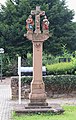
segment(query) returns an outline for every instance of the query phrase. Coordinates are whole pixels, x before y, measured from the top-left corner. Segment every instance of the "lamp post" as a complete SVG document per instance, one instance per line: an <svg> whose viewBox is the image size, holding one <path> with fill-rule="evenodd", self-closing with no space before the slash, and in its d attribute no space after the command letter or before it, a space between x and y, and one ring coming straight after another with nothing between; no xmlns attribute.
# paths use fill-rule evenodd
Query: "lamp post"
<svg viewBox="0 0 76 120"><path fill-rule="evenodd" d="M2 64L3 66L2 59L2 54L4 53L4 49L2 48L0 48L0 52L1 58L1 83L2 81L2 70L3 69L2 66L3 68Z"/></svg>

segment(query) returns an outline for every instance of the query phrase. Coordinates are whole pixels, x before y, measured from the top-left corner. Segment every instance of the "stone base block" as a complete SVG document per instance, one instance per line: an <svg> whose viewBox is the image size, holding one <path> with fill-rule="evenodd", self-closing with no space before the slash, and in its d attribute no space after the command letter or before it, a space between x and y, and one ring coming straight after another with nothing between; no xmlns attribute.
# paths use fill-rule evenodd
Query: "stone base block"
<svg viewBox="0 0 76 120"><path fill-rule="evenodd" d="M32 106L48 106L48 103L44 102L31 102L27 105L31 107Z"/></svg>
<svg viewBox="0 0 76 120"><path fill-rule="evenodd" d="M34 101L38 102L36 101L42 102L40 101L44 102L46 99L46 94L45 93L41 94L34 94L30 93L29 95L29 99L33 102Z"/></svg>
<svg viewBox="0 0 76 120"><path fill-rule="evenodd" d="M42 105L46 106L47 105L46 100L47 96L46 96L44 83L42 81L40 82L36 81L38 82L33 81L31 84L31 94L30 92L29 97L30 103L29 104L30 106L37 105L35 106L39 105L43 106Z"/></svg>
<svg viewBox="0 0 76 120"><path fill-rule="evenodd" d="M61 105L55 104L51 104L47 106L29 106L24 104L18 105L20 104L16 105L15 104L14 111L18 114L26 114L30 113L28 114L33 113L40 113L38 114L43 113L48 113L48 111L51 115L51 113L60 114L64 112L64 110L59 106Z"/></svg>
<svg viewBox="0 0 76 120"><path fill-rule="evenodd" d="M46 102L46 94L45 93L41 94L36 94L30 93L29 96L30 103L27 105L32 106L47 106L48 104Z"/></svg>

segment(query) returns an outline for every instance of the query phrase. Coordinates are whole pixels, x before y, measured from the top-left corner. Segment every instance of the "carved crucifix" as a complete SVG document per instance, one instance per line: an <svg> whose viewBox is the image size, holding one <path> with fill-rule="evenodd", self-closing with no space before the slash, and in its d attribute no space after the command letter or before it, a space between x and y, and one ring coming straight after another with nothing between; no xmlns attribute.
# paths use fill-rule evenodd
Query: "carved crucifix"
<svg viewBox="0 0 76 120"><path fill-rule="evenodd" d="M32 10L31 13L31 15L35 15L35 33L41 33L40 28L40 16L44 16L45 15L45 11L41 11L40 8L40 6L36 6L36 10Z"/></svg>

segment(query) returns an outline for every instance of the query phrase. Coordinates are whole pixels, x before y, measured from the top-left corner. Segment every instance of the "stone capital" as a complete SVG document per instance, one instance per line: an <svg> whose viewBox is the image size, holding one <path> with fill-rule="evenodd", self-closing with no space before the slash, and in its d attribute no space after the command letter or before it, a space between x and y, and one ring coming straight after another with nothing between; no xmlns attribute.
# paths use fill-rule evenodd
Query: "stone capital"
<svg viewBox="0 0 76 120"><path fill-rule="evenodd" d="M31 34L29 33L25 36L30 40L32 40L32 42L37 41L38 42L39 41L43 42L49 38L49 33L47 32L45 33L39 33L38 34L36 33Z"/></svg>

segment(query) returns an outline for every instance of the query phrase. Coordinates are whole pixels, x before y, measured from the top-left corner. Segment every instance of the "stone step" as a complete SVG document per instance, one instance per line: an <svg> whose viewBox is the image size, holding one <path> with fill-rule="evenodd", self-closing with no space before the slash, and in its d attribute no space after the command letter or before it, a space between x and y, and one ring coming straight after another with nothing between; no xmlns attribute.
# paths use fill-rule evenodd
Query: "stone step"
<svg viewBox="0 0 76 120"><path fill-rule="evenodd" d="M25 109L42 109L49 108L53 108L50 106L25 106Z"/></svg>
<svg viewBox="0 0 76 120"><path fill-rule="evenodd" d="M50 106L30 106L22 104L21 105L17 104L19 105L15 105L14 109L17 114L22 114L35 113L49 113L47 112L51 113L60 114L64 112L64 110L59 106L61 105L55 104L54 104Z"/></svg>

